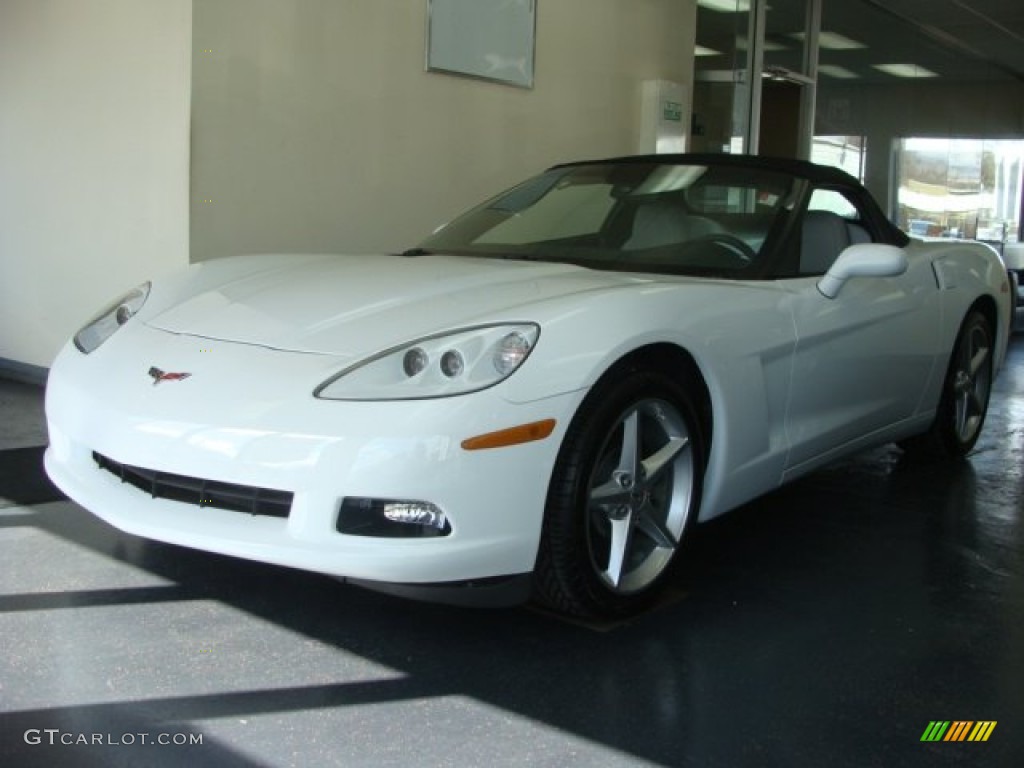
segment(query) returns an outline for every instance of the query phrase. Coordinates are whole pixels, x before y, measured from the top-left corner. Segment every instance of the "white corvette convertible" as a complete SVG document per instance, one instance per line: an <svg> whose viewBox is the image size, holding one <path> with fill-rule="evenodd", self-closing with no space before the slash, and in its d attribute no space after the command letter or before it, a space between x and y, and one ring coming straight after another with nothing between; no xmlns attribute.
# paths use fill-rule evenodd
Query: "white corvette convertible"
<svg viewBox="0 0 1024 768"><path fill-rule="evenodd" d="M51 441L45 464L52 479L70 498L123 531L166 542L329 574L392 592L450 600L509 602L535 595L558 610L581 615L621 615L641 608L664 581L694 522L710 519L853 450L890 441L952 458L965 455L979 438L992 383L1006 350L1012 302L1005 267L993 249L971 242L911 240L889 223L861 185L843 172L806 163L745 157L684 155L617 159L557 166L468 212L401 256L263 255L202 262L174 278L139 286L97 315L64 347L51 370L46 403Z"/></svg>

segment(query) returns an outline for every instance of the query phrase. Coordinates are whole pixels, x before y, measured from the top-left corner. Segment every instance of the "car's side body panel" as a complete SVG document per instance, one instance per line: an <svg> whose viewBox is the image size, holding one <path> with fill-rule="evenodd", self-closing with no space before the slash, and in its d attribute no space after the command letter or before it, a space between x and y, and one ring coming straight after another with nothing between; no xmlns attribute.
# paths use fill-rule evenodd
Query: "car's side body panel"
<svg viewBox="0 0 1024 768"><path fill-rule="evenodd" d="M928 264L918 259L899 277L851 279L833 300L825 297L806 284L808 279L795 281L792 307L799 340L794 357L794 371L787 412L787 434L791 444L786 470L793 470L850 441L904 421L918 413L924 394L932 391L939 356L945 346L940 334L941 300ZM926 398L933 408L937 397Z"/></svg>

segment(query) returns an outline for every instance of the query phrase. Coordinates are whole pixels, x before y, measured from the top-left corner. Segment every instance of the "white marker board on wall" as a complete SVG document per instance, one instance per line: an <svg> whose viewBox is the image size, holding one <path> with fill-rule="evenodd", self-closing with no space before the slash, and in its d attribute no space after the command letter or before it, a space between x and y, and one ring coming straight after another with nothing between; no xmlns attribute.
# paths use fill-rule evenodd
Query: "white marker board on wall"
<svg viewBox="0 0 1024 768"><path fill-rule="evenodd" d="M536 16L536 0L428 0L427 45L427 70L488 80L526 88L533 87Z"/></svg>

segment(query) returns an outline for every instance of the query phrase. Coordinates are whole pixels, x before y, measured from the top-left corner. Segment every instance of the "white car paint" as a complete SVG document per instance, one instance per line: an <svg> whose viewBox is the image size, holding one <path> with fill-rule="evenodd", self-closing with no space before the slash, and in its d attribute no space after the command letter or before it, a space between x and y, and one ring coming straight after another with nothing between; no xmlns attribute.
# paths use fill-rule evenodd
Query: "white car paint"
<svg viewBox="0 0 1024 768"><path fill-rule="evenodd" d="M245 259L236 260L218 287L206 290L123 331L88 358L68 344L53 368L46 401L52 440L45 462L53 479L73 498L125 531L190 546L365 579L433 582L525 572L533 567L546 482L537 469L551 466L562 433L584 393L611 363L636 347L665 341L689 349L709 380L716 408L716 427L700 519L709 519L780 484L786 471L813 466L856 439L853 425L869 419L873 441L896 436L931 419L950 336L941 337L944 294L936 291L928 259L942 249L918 255L912 292L932 291L933 315L905 313L908 296L886 279L855 281L834 301L820 295L813 278L771 284L593 274L579 268L506 262L483 264L506 281L487 290L496 305L481 296L479 263L447 257L263 258L270 268L253 279ZM309 394L322 381L360 356L425 333L479 321L485 313L488 321L531 319L545 328L529 366L495 388L467 397L424 402L355 403L315 400ZM93 449L122 462L188 475L296 491L296 510L288 521L254 518L216 509L184 509L174 502L154 500L95 469ZM433 500L449 511L456 535L429 541L346 541L332 530L339 498L345 494ZM345 266L381 285L415 271L437 276L436 289L401 298L424 318L418 332L392 320L395 304L372 294L357 316L310 319L306 290L337 278L344 306ZM472 454L457 447L464 438L543 418L557 418L558 430L546 441ZM189 379L156 387L146 372L150 365L193 373ZM865 311L906 323L905 336L885 332ZM864 392L869 381L884 382L878 391ZM323 351L332 340L342 353ZM287 288L268 294L263 285Z"/></svg>
<svg viewBox="0 0 1024 768"><path fill-rule="evenodd" d="M714 422L699 518L709 520L850 450L919 433L932 421L958 327L974 300L986 296L1006 318L1009 300L999 258L972 244L911 241L905 275L851 277L831 299L818 290L819 278L732 280L591 270L567 264L446 257L269 255L206 262L155 286L140 313L89 356L68 343L52 366L46 401L51 443L44 462L51 477L72 499L122 530L157 540L356 579L413 584L455 582L528 573L534 568L550 474L566 430L588 391L619 359L648 345L672 345L692 355L710 394ZM536 347L519 371L492 387L469 395L425 400L362 402L316 399L312 393L324 381L358 361L433 333L502 322L534 322L542 328ZM96 466L94 450L118 462L189 476L295 492L291 516L281 520L152 498ZM343 497L427 500L445 511L453 533L430 539L386 539L338 534L334 526ZM546 419L557 421L550 437L509 447L470 451L460 446L467 438ZM157 385L147 371L153 366L191 376ZM997 370L1005 353L1008 330L999 324L993 362Z"/></svg>

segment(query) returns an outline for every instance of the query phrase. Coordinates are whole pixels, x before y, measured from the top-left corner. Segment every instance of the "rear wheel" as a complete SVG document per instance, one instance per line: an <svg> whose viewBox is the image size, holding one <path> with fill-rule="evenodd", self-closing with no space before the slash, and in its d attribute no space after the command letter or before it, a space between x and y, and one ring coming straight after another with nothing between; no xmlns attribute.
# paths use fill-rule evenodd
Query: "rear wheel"
<svg viewBox="0 0 1024 768"><path fill-rule="evenodd" d="M907 448L944 457L963 457L973 448L980 434L986 416L993 378L993 333L989 322L981 312L973 311L964 319L954 347L935 419L928 433L908 443Z"/></svg>
<svg viewBox="0 0 1024 768"><path fill-rule="evenodd" d="M642 609L655 594L681 546L699 506L703 469L703 442L690 398L681 386L658 372L632 372L622 379L610 380L595 388L577 414L566 435L552 476L537 567L537 583L541 598L557 610L579 616L623 616Z"/></svg>

